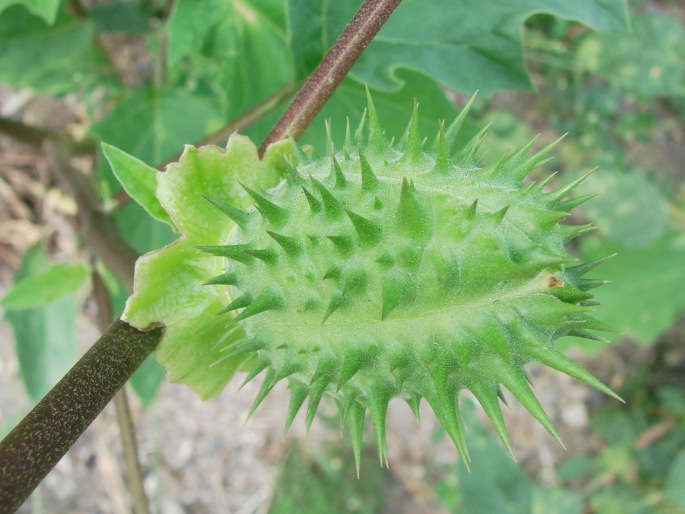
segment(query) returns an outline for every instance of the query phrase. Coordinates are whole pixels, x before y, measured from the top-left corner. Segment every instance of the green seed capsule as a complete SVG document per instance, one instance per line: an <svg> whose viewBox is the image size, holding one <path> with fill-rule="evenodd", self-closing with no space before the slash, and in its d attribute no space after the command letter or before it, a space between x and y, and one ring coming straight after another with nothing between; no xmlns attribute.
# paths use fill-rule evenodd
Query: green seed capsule
<svg viewBox="0 0 685 514"><path fill-rule="evenodd" d="M607 329L590 316L590 290L598 281L583 278L597 263L568 267L573 261L563 245L588 229L560 223L582 199L565 199L579 181L547 193L544 184L522 183L528 173L546 157L553 145L529 157L531 143L480 170L472 161L484 134L459 150L455 146L467 109L446 129L440 127L434 144L426 145L418 132L417 109L399 146L386 142L373 106L369 101L367 143L348 137L341 151L330 150L328 156L312 161L298 148L291 163L281 166L284 180L267 191L250 182L226 193L212 182L204 185L204 205L192 207L223 226L207 228L205 240L198 235L204 229L200 215L191 218L194 232L162 252L184 254L191 264L177 263L188 274L204 266L215 274L188 283L187 308L202 297L197 287L204 287L208 299L193 317L182 312L181 301L172 302L175 316L185 317L183 328L174 330L174 316L164 320L175 340L160 347L161 358L177 380L186 380L206 395L216 393L241 365L249 372L247 380L264 375L252 413L279 381L286 380L292 395L285 426L290 426L307 397L306 422L309 427L324 396L334 397L350 430L355 458L359 460L363 423L367 410L374 427L381 463L387 463L385 424L388 403L394 398L404 399L416 414L422 397L428 402L466 463L468 456L458 401L459 391L470 390L479 401L506 447L512 451L499 405L504 385L557 440L557 433L531 389L524 365L538 361L584 382L609 395L617 396L588 372L554 348L555 340L564 335L596 338L592 331ZM150 319L138 315L141 293L129 302L126 317L144 326ZM190 334L195 321L209 340L185 343L180 334ZM258 162L255 151L245 158L245 150L234 158L245 178L252 173L241 163ZM216 362L197 371L181 358ZM210 306L224 321L203 317ZM168 200L171 217L181 203Z"/></svg>
<svg viewBox="0 0 685 514"><path fill-rule="evenodd" d="M247 339L266 342L255 354L268 363L266 379L255 404L274 386L276 376L286 377L294 394L286 425L290 425L306 395L310 398L306 421L310 424L322 395L329 394L345 407L341 418L350 417L353 437L362 437L358 426L367 409L376 430L381 462L387 461L384 420L390 398L405 398L415 410L421 397L428 401L465 460L468 456L456 397L461 389L470 389L482 405L507 448L511 449L499 406L500 385L504 385L558 440L558 435L531 390L523 367L530 361L540 361L612 395L608 388L553 348L559 334L593 335L576 327L591 320L583 303L589 298L580 274L564 267L573 260L564 251L563 244L583 229L558 224L568 213L562 200L578 183L548 193L520 182L551 148L528 158L529 144L485 169L475 169L469 152L452 158L446 149L454 145L440 129L434 155L425 150L417 133L418 115L415 111L402 149L389 145L372 122L368 148L340 152L290 169L288 179L264 194L245 188L256 203L243 217L262 215L247 232L236 227L226 246L226 270L214 282L225 276L237 277L229 287L232 298L255 298L235 318L243 324ZM229 254L244 246L244 253L257 259L238 259ZM222 212L228 211L218 200L213 202ZM312 304L312 288L320 302Z"/></svg>

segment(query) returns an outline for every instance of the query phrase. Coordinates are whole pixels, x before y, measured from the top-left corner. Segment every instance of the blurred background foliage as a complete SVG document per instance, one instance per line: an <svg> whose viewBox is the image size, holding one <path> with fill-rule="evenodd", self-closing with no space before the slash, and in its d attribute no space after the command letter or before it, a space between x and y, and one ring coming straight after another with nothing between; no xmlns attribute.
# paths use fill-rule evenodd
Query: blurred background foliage
<svg viewBox="0 0 685 514"><path fill-rule="evenodd" d="M445 465L434 493L446 510L464 513L685 513L685 372L683 313L685 309L685 64L685 6L678 1L632 0L630 28L623 0L519 0L513 3L496 0L405 0L302 139L320 150L325 140L324 120L330 119L333 140L342 141L347 119L354 128L362 117L367 83L389 137L402 134L416 98L430 138L440 119L451 119L470 94L480 90L470 121L471 135L492 122L484 163L540 134L540 145L567 133L552 162L536 172L539 179L557 170L563 182L597 166L578 194L600 193L571 222L590 221L599 227L573 248L580 258L591 259L617 253L595 273L612 283L595 291L602 306L596 315L618 329L610 343L653 346L654 362L637 364L634 373L615 384L628 406L598 406L593 413L594 453L569 457L557 471L556 485L539 485L526 468L513 463L488 431L474 420L470 441L474 469L469 475L460 463ZM102 209L114 219L122 236L140 253L164 246L175 237L167 226L149 216L123 193L99 147L105 141L157 168L178 155L184 145L206 140L222 145L222 127L248 112L245 132L259 143L303 79L311 72L361 2L357 0L116 0L112 1L0 0L0 83L16 91L57 98L74 112L70 126L31 127L43 139L85 143L93 172L88 176ZM85 246L70 264L55 263L40 242L24 254L11 286L0 302L14 335L21 374L29 397L37 402L78 357L77 316L86 303L93 269L104 277L112 302L112 315L120 314L127 292ZM381 512L387 478L369 457L360 482L340 447L313 456L294 445L284 463L270 512ZM152 358L136 374L131 383L144 405L152 404L164 374ZM607 342L568 339L559 343L601 359ZM2 134L23 139L15 111L0 117ZM7 418L0 423L1 434L17 420Z"/></svg>

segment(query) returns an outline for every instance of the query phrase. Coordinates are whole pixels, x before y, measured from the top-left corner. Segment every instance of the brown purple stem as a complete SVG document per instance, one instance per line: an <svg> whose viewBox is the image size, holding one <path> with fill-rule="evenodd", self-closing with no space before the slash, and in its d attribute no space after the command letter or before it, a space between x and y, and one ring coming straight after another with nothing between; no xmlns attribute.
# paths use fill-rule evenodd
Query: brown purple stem
<svg viewBox="0 0 685 514"><path fill-rule="evenodd" d="M343 31L324 58L307 80L290 105L267 136L260 147L260 155L264 154L268 145L289 136L299 139L358 59L364 50L381 28L402 0L366 0Z"/></svg>

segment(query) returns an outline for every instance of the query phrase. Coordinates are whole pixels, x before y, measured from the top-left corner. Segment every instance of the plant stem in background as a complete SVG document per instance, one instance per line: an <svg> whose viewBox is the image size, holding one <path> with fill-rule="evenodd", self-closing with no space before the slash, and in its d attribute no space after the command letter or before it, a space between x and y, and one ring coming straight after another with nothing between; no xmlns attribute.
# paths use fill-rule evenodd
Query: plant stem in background
<svg viewBox="0 0 685 514"><path fill-rule="evenodd" d="M87 11L81 1L82 0L69 0L69 6L72 11L77 17L82 18L87 18Z"/></svg>
<svg viewBox="0 0 685 514"><path fill-rule="evenodd" d="M366 0L338 38L324 58L307 80L289 107L266 137L259 150L262 156L269 144L290 136L295 139L299 139L344 78L365 49L402 0Z"/></svg>
<svg viewBox="0 0 685 514"><path fill-rule="evenodd" d="M9 514L15 511L57 463L153 350L160 340L162 330L158 328L147 332L138 331L123 321L116 321L110 328L46 396L6 437L0 444L0 514Z"/></svg>
<svg viewBox="0 0 685 514"><path fill-rule="evenodd" d="M115 396L113 401L125 463L133 514L149 514L149 503L144 488L144 477L141 468L133 418L129 404L125 385ZM112 323L112 307L108 291L101 274L95 270L92 274L92 295L97 307L97 320L100 331L104 333Z"/></svg>
<svg viewBox="0 0 685 514"><path fill-rule="evenodd" d="M80 228L91 251L105 263L119 281L128 291L132 291L133 285L133 273L138 254L123 238L117 230L113 218L103 211L94 188L86 176L70 164L70 154L58 145L51 145L50 152L53 159L53 165L49 168L56 176L57 181L67 193L73 197L78 207L78 216Z"/></svg>
<svg viewBox="0 0 685 514"><path fill-rule="evenodd" d="M8 135L21 142L32 146L36 148L40 148L44 141L51 138L52 134L46 130L21 123L5 117L0 117L0 133Z"/></svg>
<svg viewBox="0 0 685 514"><path fill-rule="evenodd" d="M127 482L129 486L129 492L131 500L132 510L133 514L149 514L149 503L144 487L144 477L140 463L135 427L132 416L128 398L127 388L124 386L115 396L113 400L120 436L126 469Z"/></svg>
<svg viewBox="0 0 685 514"><path fill-rule="evenodd" d="M103 211L95 189L86 176L70 164L71 158L78 155L93 155L98 150L93 140L75 141L66 134L53 132L21 123L5 117L0 117L0 132L39 149L46 145L53 164L48 169L62 189L72 196L78 206L78 216L81 230L88 246L98 258L102 260L126 289L132 291L134 266L138 255L120 235L111 216Z"/></svg>
<svg viewBox="0 0 685 514"><path fill-rule="evenodd" d="M0 134L4 134L33 147L40 149L45 141L52 141L67 148L72 156L94 154L97 150L97 145L93 140L87 139L80 141L73 140L65 133L56 133L45 129L24 124L7 117L0 117Z"/></svg>

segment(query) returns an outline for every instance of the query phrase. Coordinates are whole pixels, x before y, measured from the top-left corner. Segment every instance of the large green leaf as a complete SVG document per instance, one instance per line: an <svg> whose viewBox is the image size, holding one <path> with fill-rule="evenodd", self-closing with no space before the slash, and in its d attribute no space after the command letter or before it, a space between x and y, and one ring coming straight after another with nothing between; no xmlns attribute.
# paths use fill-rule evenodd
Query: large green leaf
<svg viewBox="0 0 685 514"><path fill-rule="evenodd" d="M151 165L156 165L182 151L184 144L196 141L206 135L212 126L213 112L209 105L196 96L182 91L167 90L157 91L147 88L134 93L115 108L104 118L92 127L91 132L96 137Z"/></svg>
<svg viewBox="0 0 685 514"><path fill-rule="evenodd" d="M175 5L168 24L169 51L168 55L170 74L176 82L212 99L225 119L236 116L274 93L292 79L291 62L284 29L281 24L284 16L282 3L275 0L178 0Z"/></svg>
<svg viewBox="0 0 685 514"><path fill-rule="evenodd" d="M96 30L91 22L74 18L65 14L58 17L54 25L49 26L41 19L31 14L24 8L15 6L6 10L0 17L0 81L4 82L16 87L28 87L43 93L58 94L69 92L80 87L85 87L105 81L111 82L108 65L103 55L93 43Z"/></svg>
<svg viewBox="0 0 685 514"><path fill-rule="evenodd" d="M22 5L32 13L40 17L48 24L54 23L60 6L61 0L0 0L0 13L10 6L17 5Z"/></svg>
<svg viewBox="0 0 685 514"><path fill-rule="evenodd" d="M396 70L403 67L420 71L453 88L469 92L479 90L486 96L499 89L527 90L532 87L524 64L522 36L523 24L529 16L539 13L548 13L562 18L575 20L599 30L622 30L628 26L625 0L518 0L514 1L488 0L404 0L352 70L353 77L376 88L390 90L399 88L401 81L396 75ZM295 66L300 75L318 62L360 4L359 0L289 0L289 22Z"/></svg>
<svg viewBox="0 0 685 514"><path fill-rule="evenodd" d="M685 311L685 290L682 286L685 281L685 244L673 234L666 234L646 248L626 248L617 244L592 238L583 242L581 249L584 258L591 259L603 257L615 253L619 254L601 266L593 273L593 277L611 280L611 283L592 291L603 305L597 309L597 317L633 337L641 344L650 344L662 333L670 328L677 316Z"/></svg>
<svg viewBox="0 0 685 514"><path fill-rule="evenodd" d="M284 34L286 30L286 2L283 0L246 0L249 5L260 13L264 17L269 19L271 23L280 33Z"/></svg>
<svg viewBox="0 0 685 514"><path fill-rule="evenodd" d="M273 22L274 11L283 10L281 4L266 0L259 2L247 0L177 0L170 18L168 29L168 62L172 63L189 54L196 52L202 52L212 55L225 51L238 50L234 45L245 45L244 49L249 51L253 42L264 39L258 46L267 42L279 44L284 41L283 28Z"/></svg>
<svg viewBox="0 0 685 514"><path fill-rule="evenodd" d="M318 64L362 2L358 0L344 0L333 2L322 0L288 0L288 36L293 56L293 61L296 75L299 80L306 78Z"/></svg>
<svg viewBox="0 0 685 514"><path fill-rule="evenodd" d="M663 234L667 227L667 201L658 187L639 171L622 171L617 169L601 167L579 186L577 194L599 193L597 197L583 206L582 210L600 230L602 234L627 248L644 248Z"/></svg>
<svg viewBox="0 0 685 514"><path fill-rule="evenodd" d="M15 311L10 309L4 314L14 333L16 350L22 378L29 396L35 403L44 396L75 362L78 356L78 348L76 342L76 322L78 307L73 294L66 294L41 307ZM48 257L39 245L28 251L23 260L22 265L15 279L17 283L29 280L49 268Z"/></svg>

